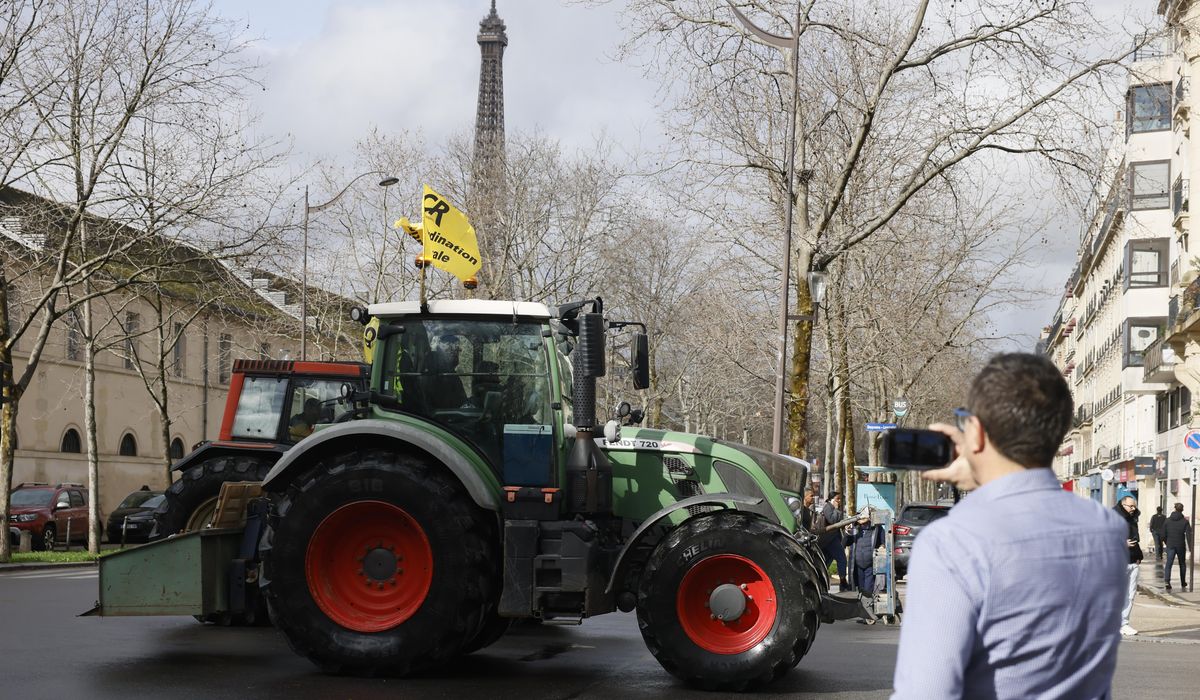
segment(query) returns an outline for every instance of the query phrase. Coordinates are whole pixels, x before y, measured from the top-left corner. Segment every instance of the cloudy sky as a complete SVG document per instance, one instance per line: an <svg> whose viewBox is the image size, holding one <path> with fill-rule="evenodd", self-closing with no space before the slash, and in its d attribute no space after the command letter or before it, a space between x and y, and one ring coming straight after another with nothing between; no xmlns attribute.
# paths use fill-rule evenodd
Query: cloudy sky
<svg viewBox="0 0 1200 700"><path fill-rule="evenodd" d="M254 47L264 68L264 90L256 96L255 107L262 117L261 128L270 135L289 138L300 161L349 155L356 140L376 126L386 131L420 131L433 143L473 127L479 63L477 24L488 12L489 0L214 0L216 12L244 27L248 35L259 38ZM657 82L646 78L639 67L619 61L614 55L623 33L618 20L619 0L600 6L560 0L498 0L498 12L507 25L509 43L504 60L507 129L527 131L538 130L570 147L586 148L601 130L632 153L663 138L656 108ZM1058 230L1047 231L1042 267L1031 273L1030 285L1060 290L1073 265L1079 230L1078 222L1060 221ZM1059 298L1049 292L1040 303L999 313L994 320L1003 333L1014 335L1017 345L1031 344L1041 326L1050 322ZM1094 7L1120 21L1151 16L1158 0L1092 0Z"/></svg>

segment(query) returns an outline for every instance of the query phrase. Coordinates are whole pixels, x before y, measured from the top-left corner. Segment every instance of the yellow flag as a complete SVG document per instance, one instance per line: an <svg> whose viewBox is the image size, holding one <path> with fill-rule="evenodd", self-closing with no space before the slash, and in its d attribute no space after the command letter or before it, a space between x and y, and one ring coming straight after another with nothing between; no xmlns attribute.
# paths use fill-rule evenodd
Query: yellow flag
<svg viewBox="0 0 1200 700"><path fill-rule="evenodd" d="M404 231L418 243L423 243L423 224L413 225L407 217L402 217L394 223L394 228L398 228Z"/></svg>
<svg viewBox="0 0 1200 700"><path fill-rule="evenodd" d="M373 317L364 329L363 340L363 355L365 364L371 364L373 359L374 346L376 344L380 322L378 317Z"/></svg>
<svg viewBox="0 0 1200 700"><path fill-rule="evenodd" d="M481 263L475 231L465 215L425 184L422 199L424 256L430 259L434 266L451 273L463 281L474 276L480 269Z"/></svg>

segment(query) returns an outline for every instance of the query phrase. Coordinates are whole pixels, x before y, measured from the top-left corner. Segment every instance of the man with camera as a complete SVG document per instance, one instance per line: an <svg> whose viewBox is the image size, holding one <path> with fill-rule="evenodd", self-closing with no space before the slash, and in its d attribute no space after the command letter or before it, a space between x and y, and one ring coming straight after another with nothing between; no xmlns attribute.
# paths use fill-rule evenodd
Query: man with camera
<svg viewBox="0 0 1200 700"><path fill-rule="evenodd" d="M1045 357L1025 353L994 356L971 383L966 409L956 410L957 425L931 425L953 441L953 460L948 466L924 472L923 479L949 482L972 493L945 517L925 527L915 543L908 568L909 583L892 699L986 698L1109 698L1118 649L1128 561L1127 527L1110 509L1062 490L1050 466L1072 421L1072 398L1061 372Z"/></svg>

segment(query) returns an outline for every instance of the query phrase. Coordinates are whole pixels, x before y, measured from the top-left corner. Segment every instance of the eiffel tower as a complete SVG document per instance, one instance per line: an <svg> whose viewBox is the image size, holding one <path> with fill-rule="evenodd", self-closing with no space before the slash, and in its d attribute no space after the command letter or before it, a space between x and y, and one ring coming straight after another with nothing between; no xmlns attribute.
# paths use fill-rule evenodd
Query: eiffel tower
<svg viewBox="0 0 1200 700"><path fill-rule="evenodd" d="M505 175L505 142L503 76L503 54L508 42L505 22L497 15L496 2L492 0L490 12L481 22L477 39L481 53L481 61L474 142L471 203L484 266L481 272L481 286L491 298L512 298L509 286L501 279L506 262L500 258L503 247L500 242L507 194Z"/></svg>

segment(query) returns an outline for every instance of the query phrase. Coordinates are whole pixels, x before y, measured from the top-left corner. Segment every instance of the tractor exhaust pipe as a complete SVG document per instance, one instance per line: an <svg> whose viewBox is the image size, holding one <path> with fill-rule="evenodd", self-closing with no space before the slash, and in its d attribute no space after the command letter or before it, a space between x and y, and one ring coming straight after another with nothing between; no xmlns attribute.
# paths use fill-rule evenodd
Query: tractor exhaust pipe
<svg viewBox="0 0 1200 700"><path fill-rule="evenodd" d="M563 315L564 325L575 330L578 339L573 358L573 402L576 437L566 465L568 503L571 511L589 514L612 513L612 465L594 440L596 433L596 379L605 376L605 324L601 298L596 299L563 308L575 307ZM592 305L592 312L579 314L579 309L588 304Z"/></svg>

